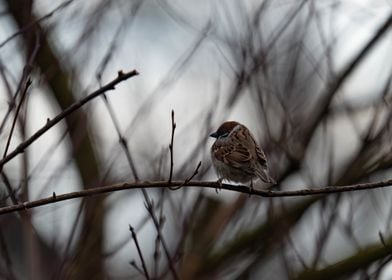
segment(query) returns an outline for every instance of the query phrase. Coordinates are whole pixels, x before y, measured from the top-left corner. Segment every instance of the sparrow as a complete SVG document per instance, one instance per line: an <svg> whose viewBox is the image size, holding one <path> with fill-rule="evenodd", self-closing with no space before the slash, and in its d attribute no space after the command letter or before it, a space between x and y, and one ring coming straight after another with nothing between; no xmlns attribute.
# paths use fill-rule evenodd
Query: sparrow
<svg viewBox="0 0 392 280"><path fill-rule="evenodd" d="M219 177L218 183L225 179L235 182L242 183L250 183L250 188L253 189L253 179L258 177L264 182L274 184L276 184L275 180L269 175L266 156L261 147L256 142L253 136L247 127L235 121L226 121L216 131L209 136L217 139L211 147L211 156L213 165Z"/></svg>

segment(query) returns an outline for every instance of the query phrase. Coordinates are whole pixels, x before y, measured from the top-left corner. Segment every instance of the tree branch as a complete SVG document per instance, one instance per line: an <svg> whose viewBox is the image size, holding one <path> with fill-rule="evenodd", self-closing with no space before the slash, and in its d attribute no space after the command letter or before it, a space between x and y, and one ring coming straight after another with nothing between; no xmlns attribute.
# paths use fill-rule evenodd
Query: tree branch
<svg viewBox="0 0 392 280"><path fill-rule="evenodd" d="M24 101L27 94L28 90L32 83L31 79L29 78L28 77L25 83L24 88L22 92L22 96L21 96L19 104L17 106L15 114L11 127L9 135L7 141L5 149L3 153L3 158L5 158L7 154L8 150L10 146L11 141L18 117L19 113Z"/></svg>
<svg viewBox="0 0 392 280"><path fill-rule="evenodd" d="M170 184L166 181L150 181L131 183L123 183L99 187L85 189L81 191L74 192L58 195L54 194L49 197L32 201L29 201L13 205L0 208L0 215L13 212L25 210L38 207L44 205L55 203L61 201L91 196L118 191L131 189L163 188L181 186L186 187L200 187L216 189L217 188L243 193L248 195L250 194L262 197L296 197L320 195L374 189L392 186L392 179L384 181L342 186L328 186L320 188L309 188L290 191L281 191L249 189L248 186L241 185L221 184L216 181L191 181L187 182L181 181L172 181Z"/></svg>
<svg viewBox="0 0 392 280"><path fill-rule="evenodd" d="M386 247L378 242L367 246L363 248L354 254L342 260L336 262L323 268L315 270L305 270L292 279L301 280L307 280L316 279L320 280L335 279L346 279L350 278L350 276L358 271L367 267L376 261L382 259L386 257L391 256L391 252L388 248L392 243L392 239L387 239L389 240L384 241L388 247Z"/></svg>
<svg viewBox="0 0 392 280"><path fill-rule="evenodd" d="M10 153L0 161L0 172L6 163L21 153L34 142L45 133L54 126L66 117L83 106L85 104L100 95L107 91L115 89L116 85L130 78L139 74L136 70L132 70L132 71L124 73L121 71L118 72L118 77L102 87L88 95L84 98L74 103L54 118L52 120L48 119L46 124L29 138L25 141L20 144Z"/></svg>
<svg viewBox="0 0 392 280"><path fill-rule="evenodd" d="M172 181L173 171L174 163L173 156L174 150L173 152L174 137L174 133L176 128L176 124L174 120L174 110L172 110L171 113L172 133L171 131L171 141L169 145L170 155L170 170L168 182L171 183Z"/></svg>
<svg viewBox="0 0 392 280"><path fill-rule="evenodd" d="M137 238L136 233L134 229L131 225L129 225L129 229L131 232L132 238L134 241L135 245L137 249L138 254L140 258L143 270L144 273L143 273L147 280L151 280L150 279L146 265L139 243Z"/></svg>

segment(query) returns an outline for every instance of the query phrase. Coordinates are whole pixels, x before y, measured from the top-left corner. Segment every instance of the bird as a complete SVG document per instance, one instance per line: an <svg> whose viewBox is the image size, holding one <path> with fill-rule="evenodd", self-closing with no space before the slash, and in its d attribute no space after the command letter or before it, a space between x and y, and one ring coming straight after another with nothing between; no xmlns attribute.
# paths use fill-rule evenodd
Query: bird
<svg viewBox="0 0 392 280"><path fill-rule="evenodd" d="M258 178L263 182L275 185L276 181L270 176L268 168L266 155L262 149L257 143L248 128L244 125L235 121L225 121L217 130L217 131L209 135L210 137L217 138L211 148L211 157L214 168L219 177L218 181L220 184L225 179L232 182L243 183L250 183L250 189L253 190L253 179Z"/></svg>

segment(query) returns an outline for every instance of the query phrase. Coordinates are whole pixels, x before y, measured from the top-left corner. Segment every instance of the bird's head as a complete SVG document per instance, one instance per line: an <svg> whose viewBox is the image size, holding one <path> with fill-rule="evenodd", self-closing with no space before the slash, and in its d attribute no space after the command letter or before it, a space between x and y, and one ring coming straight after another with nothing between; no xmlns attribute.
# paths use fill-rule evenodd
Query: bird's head
<svg viewBox="0 0 392 280"><path fill-rule="evenodd" d="M211 137L219 139L219 138L223 138L227 137L230 133L239 123L234 121L226 121L219 127L217 131L209 135Z"/></svg>

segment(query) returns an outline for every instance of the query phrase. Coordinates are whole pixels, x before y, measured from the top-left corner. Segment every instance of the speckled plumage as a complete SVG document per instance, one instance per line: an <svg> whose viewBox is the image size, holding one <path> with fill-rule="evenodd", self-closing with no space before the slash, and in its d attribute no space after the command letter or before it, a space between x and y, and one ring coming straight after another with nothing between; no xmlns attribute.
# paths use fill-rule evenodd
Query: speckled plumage
<svg viewBox="0 0 392 280"><path fill-rule="evenodd" d="M257 143L248 129L243 125L234 121L227 121L222 124L215 133L209 135L217 139L211 148L211 158L216 171L221 179L242 183L252 182L252 179L256 177L260 178L263 182L275 184L275 181L268 173L267 159L263 151Z"/></svg>

